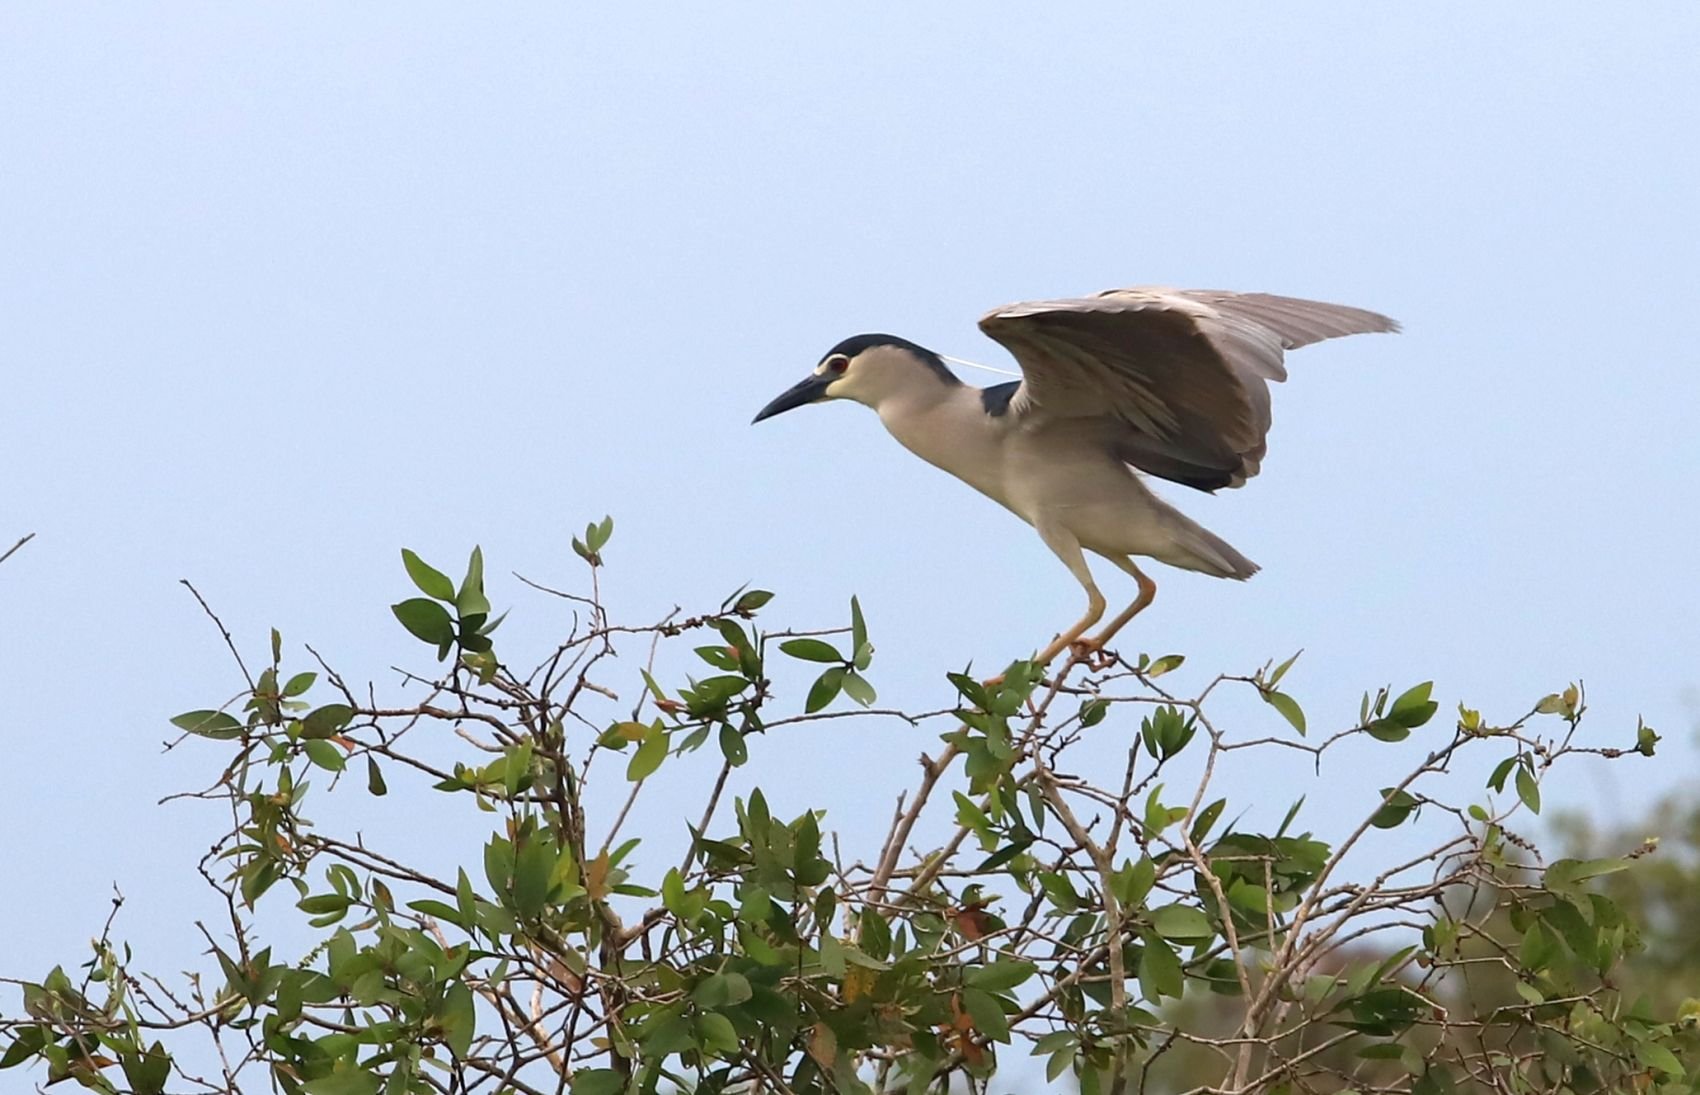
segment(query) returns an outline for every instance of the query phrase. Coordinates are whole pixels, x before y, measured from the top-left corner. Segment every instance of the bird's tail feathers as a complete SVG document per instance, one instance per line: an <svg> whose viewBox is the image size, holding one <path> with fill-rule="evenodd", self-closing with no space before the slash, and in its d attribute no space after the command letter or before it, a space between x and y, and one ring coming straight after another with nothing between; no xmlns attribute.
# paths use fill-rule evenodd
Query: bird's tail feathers
<svg viewBox="0 0 1700 1095"><path fill-rule="evenodd" d="M1173 565L1219 577L1247 580L1261 568L1221 538L1177 511L1170 511L1174 523L1171 528L1176 557L1161 560Z"/></svg>

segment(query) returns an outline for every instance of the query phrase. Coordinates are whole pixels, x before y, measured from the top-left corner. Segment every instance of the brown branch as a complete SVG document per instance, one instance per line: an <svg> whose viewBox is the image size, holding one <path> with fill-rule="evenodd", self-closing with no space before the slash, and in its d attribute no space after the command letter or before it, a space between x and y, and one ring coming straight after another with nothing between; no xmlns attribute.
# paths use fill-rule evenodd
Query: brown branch
<svg viewBox="0 0 1700 1095"><path fill-rule="evenodd" d="M35 537L36 533L32 532L23 536L1 555L0 553L0 563L4 563L8 559L21 548Z"/></svg>
<svg viewBox="0 0 1700 1095"><path fill-rule="evenodd" d="M248 684L250 693L255 689L256 684L233 640L230 632L210 607L204 598L188 579L180 579L180 583L191 592L209 619L216 625L222 636L226 645L239 667Z"/></svg>

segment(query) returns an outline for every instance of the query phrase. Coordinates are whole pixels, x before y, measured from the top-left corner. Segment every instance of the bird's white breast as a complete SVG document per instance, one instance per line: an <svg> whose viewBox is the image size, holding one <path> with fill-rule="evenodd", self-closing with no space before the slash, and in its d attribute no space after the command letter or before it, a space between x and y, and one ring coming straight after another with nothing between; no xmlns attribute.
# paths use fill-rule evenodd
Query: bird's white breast
<svg viewBox="0 0 1700 1095"><path fill-rule="evenodd" d="M1030 520L1014 505L1007 483L1005 429L999 420L984 414L977 388L960 386L914 398L885 400L877 409L882 422L895 439L920 458L953 475L989 497Z"/></svg>
<svg viewBox="0 0 1700 1095"><path fill-rule="evenodd" d="M884 403L879 409L881 420L896 439L917 456L959 478L1031 524L1068 528L1087 548L1109 554L1127 553L1160 554L1167 539L1157 512L1164 509L1100 435L1102 424L1090 419L1052 421L1035 426L1015 416L990 416L982 407L978 388L962 387L934 400Z"/></svg>

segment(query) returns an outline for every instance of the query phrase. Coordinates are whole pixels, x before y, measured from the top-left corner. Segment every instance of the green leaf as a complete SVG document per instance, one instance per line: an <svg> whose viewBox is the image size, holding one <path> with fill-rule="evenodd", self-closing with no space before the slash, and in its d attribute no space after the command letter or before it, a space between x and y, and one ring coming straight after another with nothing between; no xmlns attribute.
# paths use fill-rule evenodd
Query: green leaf
<svg viewBox="0 0 1700 1095"><path fill-rule="evenodd" d="M1269 909L1269 893L1261 883L1254 884L1245 878L1236 878L1229 884L1226 895L1230 904L1254 916L1261 918L1265 916Z"/></svg>
<svg viewBox="0 0 1700 1095"><path fill-rule="evenodd" d="M770 592L763 590L750 590L740 596L734 605L733 610L740 613L752 613L764 606L775 596Z"/></svg>
<svg viewBox="0 0 1700 1095"><path fill-rule="evenodd" d="M456 905L460 915L458 922L463 926L469 926L476 920L477 900L469 878L464 868L458 870L456 897Z"/></svg>
<svg viewBox="0 0 1700 1095"><path fill-rule="evenodd" d="M219 711L203 710L184 713L172 718L171 723L186 732L214 740L229 740L242 736L243 724L232 716Z"/></svg>
<svg viewBox="0 0 1700 1095"><path fill-rule="evenodd" d="M1166 674L1180 667L1184 662L1184 656L1177 654L1168 654L1155 659L1144 669L1144 675L1150 680Z"/></svg>
<svg viewBox="0 0 1700 1095"><path fill-rule="evenodd" d="M1053 1085L1061 1076L1072 1068L1078 1054L1077 1047L1071 1044L1050 1054L1046 1069L1046 1082Z"/></svg>
<svg viewBox="0 0 1700 1095"><path fill-rule="evenodd" d="M517 852L512 875L514 909L525 920L535 919L544 909L556 865L560 857L554 842L533 834Z"/></svg>
<svg viewBox="0 0 1700 1095"><path fill-rule="evenodd" d="M288 681L283 690L283 696L288 697L298 696L308 691L316 680L317 673L308 671L295 674Z"/></svg>
<svg viewBox="0 0 1700 1095"><path fill-rule="evenodd" d="M1171 705L1165 705L1156 709L1141 722L1141 736L1148 751L1155 759L1166 760L1182 751L1197 731L1195 721L1182 715L1179 709Z"/></svg>
<svg viewBox="0 0 1700 1095"><path fill-rule="evenodd" d="M1422 726L1434 715L1439 705L1430 699L1433 682L1427 681L1412 687L1395 699L1388 714L1389 719L1409 729Z"/></svg>
<svg viewBox="0 0 1700 1095"><path fill-rule="evenodd" d="M852 650L859 651L868 643L867 631L864 618L857 598L853 595L850 603L852 619Z"/></svg>
<svg viewBox="0 0 1700 1095"><path fill-rule="evenodd" d="M302 911L314 916L344 912L350 907L351 899L343 895L334 893L328 893L304 898L297 903L297 907Z"/></svg>
<svg viewBox="0 0 1700 1095"><path fill-rule="evenodd" d="M1406 791L1390 788L1383 788L1381 792L1383 797L1383 805L1372 815L1370 822L1374 827L1386 829L1397 827L1406 820L1418 804L1418 800Z"/></svg>
<svg viewBox="0 0 1700 1095"><path fill-rule="evenodd" d="M636 742L640 744L651 732L653 727L644 723L632 721L623 721L614 724L601 734L598 739L598 744L605 748L623 751L628 744Z"/></svg>
<svg viewBox="0 0 1700 1095"><path fill-rule="evenodd" d="M863 677L854 671L846 671L842 679L842 689L846 696L863 707L871 706L875 701L877 696L873 686Z"/></svg>
<svg viewBox="0 0 1700 1095"><path fill-rule="evenodd" d="M1143 996L1154 1004L1160 1003L1163 997L1180 998L1184 990L1184 973L1178 956L1172 948L1154 933L1148 931L1141 934L1143 945L1139 967L1138 976Z"/></svg>
<svg viewBox="0 0 1700 1095"><path fill-rule="evenodd" d="M708 714L724 709L731 697L750 687L751 682L742 676L724 675L709 678L697 683L683 694L691 713L699 715Z"/></svg>
<svg viewBox="0 0 1700 1095"><path fill-rule="evenodd" d="M420 640L436 646L452 643L456 633L453 619L447 609L435 601L424 598L413 598L391 606L394 615L408 631Z"/></svg>
<svg viewBox="0 0 1700 1095"><path fill-rule="evenodd" d="M1528 765L1518 765L1516 772L1516 787L1519 798L1532 813L1539 814L1541 806L1540 791L1536 780Z"/></svg>
<svg viewBox="0 0 1700 1095"><path fill-rule="evenodd" d="M748 748L743 734L731 724L723 724L719 730L718 739L723 756L732 767L741 767L748 760Z"/></svg>
<svg viewBox="0 0 1700 1095"><path fill-rule="evenodd" d="M643 780L659 768L665 758L667 750L667 737L664 731L652 727L628 764L626 775L629 782L637 782Z"/></svg>
<svg viewBox="0 0 1700 1095"><path fill-rule="evenodd" d="M1031 962L1019 960L998 960L983 966L967 968L963 974L963 984L992 993L1004 993L1022 984L1037 972L1037 967Z"/></svg>
<svg viewBox="0 0 1700 1095"><path fill-rule="evenodd" d="M1272 689L1276 687L1302 653L1302 648L1274 669L1266 681L1267 686Z"/></svg>
<svg viewBox="0 0 1700 1095"><path fill-rule="evenodd" d="M1191 841L1196 844L1202 841L1225 808L1226 804L1226 799L1219 799L1204 808L1196 817L1189 833Z"/></svg>
<svg viewBox="0 0 1700 1095"><path fill-rule="evenodd" d="M705 645L695 648L695 653L706 662L716 668L726 672L736 672L739 668L739 662L736 656L724 646Z"/></svg>
<svg viewBox="0 0 1700 1095"><path fill-rule="evenodd" d="M990 691L983 684L964 673L950 673L945 675L962 697L976 710L987 710L990 703ZM1005 676L1006 684L1017 667L1028 663L1015 662L1011 665Z"/></svg>
<svg viewBox="0 0 1700 1095"><path fill-rule="evenodd" d="M492 610L491 604L481 589L461 591L456 601L457 614L466 622L466 629L473 635L481 637L500 623L501 616L493 623L486 626L486 619ZM469 642L465 644L470 648L489 649L488 644L474 644Z"/></svg>
<svg viewBox="0 0 1700 1095"><path fill-rule="evenodd" d="M522 787L529 786L532 770L534 749L531 739L527 738L522 740L521 744L507 749L502 762L503 768L502 773L504 789L510 797L518 794Z"/></svg>
<svg viewBox="0 0 1700 1095"><path fill-rule="evenodd" d="M460 910L456 907L434 899L425 898L408 902L406 907L422 916L438 919L465 928L469 926L463 917Z"/></svg>
<svg viewBox="0 0 1700 1095"><path fill-rule="evenodd" d="M346 766L345 756L336 746L328 741L313 739L304 741L304 749L310 761L324 770L336 773L343 771Z"/></svg>
<svg viewBox="0 0 1700 1095"><path fill-rule="evenodd" d="M714 1010L742 1004L753 996L753 988L747 978L735 972L715 973L701 982L692 993L693 1000L705 1009Z"/></svg>
<svg viewBox="0 0 1700 1095"><path fill-rule="evenodd" d="M1143 815L1143 823L1147 838L1153 837L1178 820L1177 813L1183 817L1187 811L1184 807L1169 808L1162 805L1159 796L1165 785L1159 784L1148 794Z"/></svg>
<svg viewBox="0 0 1700 1095"><path fill-rule="evenodd" d="M669 868L661 883L660 894L664 908L681 919L689 919L693 911L688 904L683 879L677 868Z"/></svg>
<svg viewBox="0 0 1700 1095"><path fill-rule="evenodd" d="M346 704L335 703L325 705L312 711L301 720L301 737L311 740L321 740L336 736L352 721L355 711Z"/></svg>
<svg viewBox="0 0 1700 1095"><path fill-rule="evenodd" d="M1587 860L1561 859L1552 863L1545 872L1546 884L1549 889L1564 891L1575 890L1579 883L1628 869L1633 863L1627 858L1601 858Z"/></svg>
<svg viewBox="0 0 1700 1095"><path fill-rule="evenodd" d="M454 599L457 613L460 617L487 616L491 610L491 606L484 593L484 566L481 548L475 546L470 554L467 572Z"/></svg>
<svg viewBox="0 0 1700 1095"><path fill-rule="evenodd" d="M1154 885L1156 876L1155 864L1149 856L1143 855L1136 861L1131 861L1117 871L1114 879L1116 896L1125 909L1138 907L1144 902Z"/></svg>
<svg viewBox="0 0 1700 1095"><path fill-rule="evenodd" d="M572 1095L619 1095L625 1088L625 1078L615 1069L599 1068L597 1069L579 1069L574 1071L570 1090Z"/></svg>
<svg viewBox="0 0 1700 1095"><path fill-rule="evenodd" d="M0 1057L0 1070L13 1068L34 1056L44 1047L54 1041L48 1027L43 1025L30 1025L22 1028L8 1047L4 1055Z"/></svg>
<svg viewBox="0 0 1700 1095"><path fill-rule="evenodd" d="M302 1083L300 1089L307 1095L376 1095L381 1086L381 1080L376 1074L338 1060L335 1070L325 1076Z"/></svg>
<svg viewBox="0 0 1700 1095"><path fill-rule="evenodd" d="M492 888L498 895L508 891L511 884L515 861L513 845L506 839L499 837L492 837L486 845L484 859L486 878Z"/></svg>
<svg viewBox="0 0 1700 1095"><path fill-rule="evenodd" d="M1294 728L1303 737L1306 733L1306 722L1304 714L1297 702L1284 693L1271 689L1260 692L1266 703L1274 707Z"/></svg>
<svg viewBox="0 0 1700 1095"><path fill-rule="evenodd" d="M1537 972L1547 967L1561 952L1557 938L1537 921L1529 926L1522 939L1518 949L1518 961L1525 970Z"/></svg>
<svg viewBox="0 0 1700 1095"><path fill-rule="evenodd" d="M1637 1043L1635 1051L1636 1058L1641 1064L1664 1073L1669 1076L1680 1080L1686 1073L1681 1062L1670 1049L1652 1040Z"/></svg>
<svg viewBox="0 0 1700 1095"><path fill-rule="evenodd" d="M833 646L821 640L813 638L794 638L781 643L780 649L784 653L797 659L821 663L842 663L846 661Z"/></svg>
<svg viewBox="0 0 1700 1095"><path fill-rule="evenodd" d="M1442 1064L1430 1063L1425 1069L1423 1074L1411 1088L1412 1095L1454 1095L1457 1089L1450 1070Z"/></svg>
<svg viewBox="0 0 1700 1095"><path fill-rule="evenodd" d="M401 552L405 569L417 588L428 596L440 601L453 603L455 597L454 585L448 577L427 564L414 552L405 548Z"/></svg>
<svg viewBox="0 0 1700 1095"><path fill-rule="evenodd" d="M859 920L861 929L859 939L862 949L873 958L883 960L889 957L891 952L892 936L890 925L878 911L871 908L863 908Z"/></svg>
<svg viewBox="0 0 1700 1095"><path fill-rule="evenodd" d="M476 1019L473 993L464 982L456 982L447 990L437 1016L444 1043L457 1058L463 1058L469 1050L475 1033Z"/></svg>
<svg viewBox="0 0 1700 1095"><path fill-rule="evenodd" d="M696 1022L697 1033L702 1046L710 1052L720 1054L735 1054L739 1047L739 1039L735 1028L727 1017L719 1013L711 1012L699 1016Z"/></svg>
<svg viewBox="0 0 1700 1095"><path fill-rule="evenodd" d="M987 1037L1000 1042L1007 1042L1010 1038L1008 1019L998 998L990 993L974 988L965 988L962 993L963 1006L973 1021L975 1029Z"/></svg>
<svg viewBox="0 0 1700 1095"><path fill-rule="evenodd" d="M1197 907L1178 904L1172 904L1150 910L1149 916L1153 927L1158 934L1167 939L1189 940L1210 939L1215 933L1206 914Z"/></svg>
<svg viewBox="0 0 1700 1095"><path fill-rule="evenodd" d="M156 1041L146 1053L120 1053L120 1060L123 1071L132 1088L132 1095L163 1095L172 1070L173 1060L162 1044Z"/></svg>
<svg viewBox="0 0 1700 1095"><path fill-rule="evenodd" d="M1034 843L1035 838L1029 836L1028 838L1015 840L991 854L977 867L975 873L982 874L993 870L1004 865L1023 853Z"/></svg>
<svg viewBox="0 0 1700 1095"><path fill-rule="evenodd" d="M1407 1047L1397 1042L1377 1043L1365 1046L1357 1051L1356 1055L1360 1058L1372 1060L1394 1060L1402 1058Z"/></svg>
<svg viewBox="0 0 1700 1095"><path fill-rule="evenodd" d="M1366 729L1369 734L1378 740L1391 743L1403 740L1410 736L1410 729L1390 718L1378 718L1368 723Z"/></svg>
<svg viewBox="0 0 1700 1095"><path fill-rule="evenodd" d="M842 944L833 936L823 931L820 939L819 954L822 971L832 977L842 977L845 972L845 950Z"/></svg>
<svg viewBox="0 0 1700 1095"><path fill-rule="evenodd" d="M1049 871L1039 871L1039 885L1060 913L1071 913L1081 907L1080 894L1074 892L1074 885L1065 874Z"/></svg>
<svg viewBox="0 0 1700 1095"><path fill-rule="evenodd" d="M805 704L805 712L811 714L824 709L839 694L847 671L841 666L834 666L824 671L811 688Z"/></svg>
<svg viewBox="0 0 1700 1095"><path fill-rule="evenodd" d="M1387 986L1368 990L1348 988L1350 1020L1340 1019L1334 1021L1340 1025L1376 1037L1389 1037L1409 1028L1426 1008L1425 1001L1402 986ZM1374 964L1362 968L1367 971L1363 986L1376 976L1377 968Z"/></svg>

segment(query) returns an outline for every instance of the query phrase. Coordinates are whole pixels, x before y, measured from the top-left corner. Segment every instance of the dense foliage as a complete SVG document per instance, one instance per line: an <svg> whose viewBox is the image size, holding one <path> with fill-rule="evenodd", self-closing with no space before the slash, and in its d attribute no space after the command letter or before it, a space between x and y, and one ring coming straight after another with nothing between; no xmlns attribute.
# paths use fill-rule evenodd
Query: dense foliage
<svg viewBox="0 0 1700 1095"><path fill-rule="evenodd" d="M460 582L404 551L417 595L392 606L399 624L436 654L439 671L404 677L388 703L361 693L324 664L301 666L274 631L265 663L231 703L174 718L184 738L220 755L218 777L194 797L219 803L233 822L200 868L228 915L208 936L210 968L183 981L146 972L107 926L88 961L21 984L21 1010L0 1012L0 1066L112 1093L272 1091L324 1095L424 1092L944 1092L1079 1084L1081 1091L1681 1091L1700 1080L1700 1040L1670 997L1651 1002L1622 991L1617 972L1639 945L1637 922L1596 883L1635 869L1648 844L1545 863L1513 819L1540 811L1546 773L1582 753L1613 759L1654 752L1653 731L1608 746L1580 744L1585 696L1569 686L1505 721L1464 708L1442 720L1429 683L1373 690L1340 729L1315 737L1285 683L1292 661L1214 680L1189 696L1164 687L1180 656L1072 661L1050 673L1020 661L991 683L952 673L937 711L904 715L934 743L878 846L846 846L815 811L778 817L759 788L728 802L727 780L771 731L797 723L869 715L874 647L854 600L848 626L814 633L760 629L769 593L741 590L711 610L636 627L610 621L595 588L612 525L604 520L573 545L590 569L586 595L535 588L578 605L582 622L529 669L497 644L478 551ZM1266 832L1211 791L1228 767L1295 750L1321 761L1350 742L1417 743L1406 775L1380 790L1353 788L1361 819L1326 838L1307 829L1302 797ZM373 817L405 799L403 781L473 800L491 821L481 861L445 872L370 837L308 820L327 793L368 795ZM1284 719L1280 734L1239 731L1214 713L1230 689L1259 697ZM1389 862L1341 864L1377 829L1419 832L1424 851ZM703 764L703 801L688 804L644 793L662 765ZM291 905L315 944L288 956L265 943L258 918ZM660 680L658 646L686 642L705 669L679 680ZM685 853L670 867L628 829L683 827ZM771 684L779 663L812 665L800 709ZM1115 770L1072 770L1085 740L1118 742ZM1475 801L1449 802L1436 788L1447 774L1474 773ZM610 688L620 649L648 666Z"/></svg>

